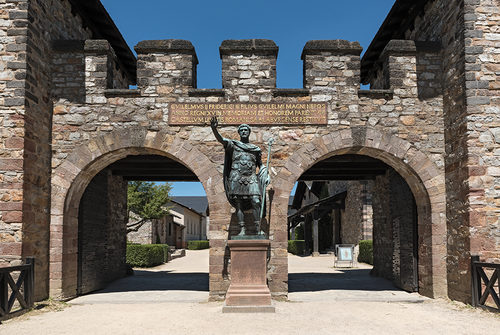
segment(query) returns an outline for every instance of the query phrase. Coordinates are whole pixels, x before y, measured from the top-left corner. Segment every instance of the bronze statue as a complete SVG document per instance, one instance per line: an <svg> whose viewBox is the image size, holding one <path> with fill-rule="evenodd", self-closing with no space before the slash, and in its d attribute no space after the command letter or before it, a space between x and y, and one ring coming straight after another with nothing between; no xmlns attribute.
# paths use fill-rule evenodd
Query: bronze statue
<svg viewBox="0 0 500 335"><path fill-rule="evenodd" d="M246 236L244 218L244 211L252 209L257 235L264 235L260 228L260 225L264 210L265 202L265 192L266 188L269 183L268 167L264 166L261 159L261 150L258 146L249 143L249 137L252 129L247 125L243 124L238 127L238 132L240 136L240 141L223 138L217 130L218 120L214 116L211 120L211 128L217 140L223 145L225 150L224 171L224 185L227 198L230 204L235 208L239 226L241 230L238 236ZM258 173L255 172L258 166Z"/></svg>

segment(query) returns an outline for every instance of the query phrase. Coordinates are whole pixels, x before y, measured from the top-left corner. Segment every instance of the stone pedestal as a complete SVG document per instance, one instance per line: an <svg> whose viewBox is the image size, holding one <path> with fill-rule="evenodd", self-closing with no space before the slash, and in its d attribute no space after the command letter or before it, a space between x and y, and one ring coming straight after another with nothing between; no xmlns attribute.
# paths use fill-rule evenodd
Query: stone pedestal
<svg viewBox="0 0 500 335"><path fill-rule="evenodd" d="M228 243L231 253L231 283L227 292L223 312L274 312L274 307L271 302L271 296L270 291L267 285L266 275L267 267L267 254L270 244L270 240L257 240L230 240Z"/></svg>

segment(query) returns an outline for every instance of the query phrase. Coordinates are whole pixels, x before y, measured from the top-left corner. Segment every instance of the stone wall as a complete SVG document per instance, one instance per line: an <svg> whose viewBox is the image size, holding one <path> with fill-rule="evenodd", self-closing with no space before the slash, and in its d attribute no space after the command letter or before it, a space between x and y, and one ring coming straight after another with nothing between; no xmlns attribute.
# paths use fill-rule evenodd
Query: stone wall
<svg viewBox="0 0 500 335"><path fill-rule="evenodd" d="M387 175L382 176L377 176L375 180L373 198L373 247L374 261L372 273L375 275L383 277L390 280L394 280L393 269L393 236L390 212L390 203L389 180Z"/></svg>
<svg viewBox="0 0 500 335"><path fill-rule="evenodd" d="M386 193L390 200L390 221L392 224L392 235L393 251L392 268L394 281L397 286L408 291L417 291L418 285L416 276L417 270L417 260L418 256L416 251L415 244L418 240L416 235L417 233L417 218L415 202L412 193L404 179L393 170L389 170L388 174L389 184L389 188Z"/></svg>
<svg viewBox="0 0 500 335"><path fill-rule="evenodd" d="M87 187L82 197L79 208L78 244L79 256L78 293L83 294L103 288L108 283L125 275L126 234L127 212L126 203L127 191L127 183L120 177L112 176L110 171L104 170L95 176Z"/></svg>
<svg viewBox="0 0 500 335"><path fill-rule="evenodd" d="M108 170L107 192L108 200L107 225L106 229L107 231L105 247L106 251L106 258L105 279L107 283L125 276L127 267L126 266L126 226L128 222L127 197L128 182L124 180L121 176L114 176Z"/></svg>
<svg viewBox="0 0 500 335"><path fill-rule="evenodd" d="M373 193L373 189L374 181L361 181L361 186L362 184L363 189L361 193L362 205L362 223L361 240L373 240L373 212L372 203Z"/></svg>
<svg viewBox="0 0 500 335"><path fill-rule="evenodd" d="M467 182L467 126L465 120L465 68L464 11L464 1L456 1L436 0L429 3L425 16L416 22L415 29L406 33L408 39L439 41L443 45L441 54L442 64L443 109L444 113L444 133L446 141L446 151L447 215L448 236L447 241L448 255L447 259L448 287L450 297L463 300L454 292L468 292L470 277L467 271L470 261L468 253L469 246L468 217L468 202L465 195L469 192Z"/></svg>
<svg viewBox="0 0 500 335"><path fill-rule="evenodd" d="M80 19L72 13L71 7L68 1L52 0L29 0L29 20L26 44L27 48L25 90L25 103L26 107L25 122L25 137L24 168L25 176L24 189L23 252L23 256L35 256L37 268L36 272L40 278L48 272L49 246L51 151L50 145L52 120L51 79L51 41L58 39L85 39L91 36L88 30L83 28ZM37 296L45 295L48 289L38 287Z"/></svg>
<svg viewBox="0 0 500 335"><path fill-rule="evenodd" d="M4 81L2 85L3 104L1 120L3 141L1 158L6 160L2 167L0 185L1 198L0 209L2 216L0 224L0 246L1 262L18 259L25 256L34 256L36 264L36 298L47 297L49 283L48 274L49 251L50 193L52 116L53 105L52 96L52 45L55 40L79 39L84 40L92 37L90 30L83 27L81 18L75 13L68 0L19 0L0 3L1 29L3 47L0 65ZM123 82L124 76L120 70L115 70L115 82ZM21 228L23 236L21 248Z"/></svg>
<svg viewBox="0 0 500 335"><path fill-rule="evenodd" d="M467 126L468 166L468 184L469 188L468 199L470 209L468 214L470 239L470 252L481 256L482 260L490 262L500 262L500 228L499 211L500 201L498 195L500 188L500 58L499 49L500 33L498 29L500 22L500 3L496 0L465 0L465 74ZM459 262L459 270L465 269L466 265ZM467 280L459 289L464 290Z"/></svg>
<svg viewBox="0 0 500 335"><path fill-rule="evenodd" d="M417 253L414 247L417 240L417 217L415 201L411 191L404 179L393 169L389 169L384 176L379 176L375 179L373 198L373 226L374 260L373 274L393 281L395 285L408 291L416 291L418 287L416 275L417 271Z"/></svg>
<svg viewBox="0 0 500 335"><path fill-rule="evenodd" d="M78 277L78 293L82 294L94 291L101 287L105 282L103 276L106 274L101 270L107 267L105 246L106 240L107 212L108 200L107 196L108 180L107 171L103 171L94 177L86 189L82 197L79 208L78 243L78 268L79 272Z"/></svg>
<svg viewBox="0 0 500 335"><path fill-rule="evenodd" d="M499 2L494 0L434 0L427 3L424 14L417 18L412 28L406 32L406 38L419 41L435 42L433 51L421 45L417 60L419 98L424 99L438 95L441 88L443 95L443 113L446 156L447 210L447 269L449 296L454 299L465 301L470 299L470 277L469 270L471 253L479 254L484 260L498 261L500 247L499 226L497 209L499 205L494 196L498 191L499 164L498 115L499 108L498 89L498 44ZM436 54L435 45L440 43L441 49ZM425 55L425 60L419 59L421 54Z"/></svg>
<svg viewBox="0 0 500 335"><path fill-rule="evenodd" d="M148 220L148 221L141 226L137 231L132 231L127 234L127 241L130 242L142 244L151 244L153 240L153 222ZM131 220L131 222L135 222L137 220Z"/></svg>
<svg viewBox="0 0 500 335"><path fill-rule="evenodd" d="M28 16L28 4L24 2L1 2L0 7L0 54L2 58L0 62L0 103L1 107L0 116L0 164L1 168L0 175L0 266L16 265L20 264L22 252L23 192L24 177L23 164L25 142L24 138L25 132L25 104L24 93L26 73L26 48Z"/></svg>
<svg viewBox="0 0 500 335"><path fill-rule="evenodd" d="M363 208L362 195L363 186L358 182L353 181L348 183L347 194L345 201L345 210L343 213L341 227L341 235L342 243L347 244L353 244L358 246L362 236Z"/></svg>

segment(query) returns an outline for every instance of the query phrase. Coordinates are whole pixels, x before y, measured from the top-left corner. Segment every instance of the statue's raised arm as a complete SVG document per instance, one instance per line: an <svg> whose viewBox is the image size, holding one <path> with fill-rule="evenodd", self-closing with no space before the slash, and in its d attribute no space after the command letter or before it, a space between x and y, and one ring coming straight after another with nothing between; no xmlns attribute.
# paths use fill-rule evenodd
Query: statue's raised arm
<svg viewBox="0 0 500 335"><path fill-rule="evenodd" d="M226 141L220 134L217 129L218 125L218 121L216 116L215 116L211 118L211 128L213 132L216 139L225 146L226 146L227 139Z"/></svg>

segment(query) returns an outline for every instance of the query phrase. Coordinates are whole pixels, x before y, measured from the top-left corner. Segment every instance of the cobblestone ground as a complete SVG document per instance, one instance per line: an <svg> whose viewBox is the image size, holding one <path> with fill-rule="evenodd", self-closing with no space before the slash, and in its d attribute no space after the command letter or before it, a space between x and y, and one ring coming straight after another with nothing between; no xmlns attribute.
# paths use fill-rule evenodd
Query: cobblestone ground
<svg viewBox="0 0 500 335"><path fill-rule="evenodd" d="M147 271L138 271L135 276L115 282L103 291L74 299L60 310L36 311L0 325L0 334L196 334L202 332L206 334L359 334L482 334L495 333L494 329L500 329L500 316L448 301L427 299L415 293L411 294L395 289L389 282L368 276L369 266L361 265L356 269L340 271L332 269L333 257L323 256L318 258L289 256L290 274L290 293L288 302L276 302L276 314L221 314L222 303L207 303L208 293L208 251L188 251L187 256Z"/></svg>

